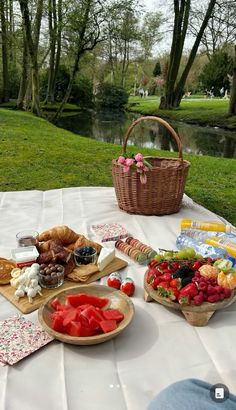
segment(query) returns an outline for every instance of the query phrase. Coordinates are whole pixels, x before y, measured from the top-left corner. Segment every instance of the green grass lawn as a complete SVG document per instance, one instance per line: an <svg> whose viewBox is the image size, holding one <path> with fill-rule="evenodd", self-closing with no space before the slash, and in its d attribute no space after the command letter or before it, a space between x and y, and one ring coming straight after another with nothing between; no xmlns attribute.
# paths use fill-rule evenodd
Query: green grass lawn
<svg viewBox="0 0 236 410"><path fill-rule="evenodd" d="M159 97L153 96L149 96L148 98L132 97L129 98L128 109L132 111L147 115L158 115L165 118L193 123L197 123L201 125L207 125L225 127L232 129L236 129L236 116L231 117L227 117L227 115L229 100L225 100L217 98L212 99L202 98L189 98L183 99L179 108L175 110L158 110L160 100Z"/></svg>
<svg viewBox="0 0 236 410"><path fill-rule="evenodd" d="M101 142L76 135L70 132L56 127L43 119L36 117L29 113L0 109L0 191L39 190L44 190L76 186L112 186L111 169L111 161L121 154L121 146ZM190 172L185 191L193 200L224 217L236 226L236 197L235 193L236 179L236 161L232 159L224 159L206 156L200 156L187 154L183 156L191 162ZM142 149L142 153L150 155L172 156L177 155L164 151L158 151L154 149ZM132 146L132 152L139 152L140 148Z"/></svg>

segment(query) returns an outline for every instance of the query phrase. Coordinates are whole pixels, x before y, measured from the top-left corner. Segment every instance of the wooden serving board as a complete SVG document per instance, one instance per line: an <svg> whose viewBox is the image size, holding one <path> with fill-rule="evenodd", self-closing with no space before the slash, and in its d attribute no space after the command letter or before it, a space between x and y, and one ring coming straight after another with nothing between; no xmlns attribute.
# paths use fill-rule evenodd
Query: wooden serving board
<svg viewBox="0 0 236 410"><path fill-rule="evenodd" d="M155 301L169 308L181 311L190 325L197 326L206 326L209 320L216 311L228 306L236 301L236 290L232 291L230 298L226 298L221 301L213 303L204 302L199 306L192 304L186 306L168 300L168 299L158 296L157 291L153 289L151 285L147 283L147 278L148 272L146 272L144 278L144 300L147 302Z"/></svg>
<svg viewBox="0 0 236 410"><path fill-rule="evenodd" d="M4 285L0 286L0 294L2 295L19 309L24 314L30 313L34 311L39 308L39 307L48 297L53 296L59 292L68 288L75 287L88 284L108 275L113 272L125 268L128 264L127 262L117 257L103 270L96 272L89 277L86 282L79 282L65 281L62 286L55 289L42 289L42 296L38 295L33 299L33 303L29 303L27 296L20 298L18 302L14 296L15 290L16 289L9 285Z"/></svg>

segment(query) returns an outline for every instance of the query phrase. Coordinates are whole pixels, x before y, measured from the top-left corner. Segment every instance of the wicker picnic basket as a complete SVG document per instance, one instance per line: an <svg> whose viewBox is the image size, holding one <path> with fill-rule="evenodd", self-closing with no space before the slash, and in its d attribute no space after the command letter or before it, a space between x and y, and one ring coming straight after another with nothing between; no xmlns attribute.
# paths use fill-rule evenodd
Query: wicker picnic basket
<svg viewBox="0 0 236 410"><path fill-rule="evenodd" d="M182 143L178 135L170 125L164 120L158 117L152 116L145 116L135 120L129 128L124 138L123 149L123 154L125 154L128 140L131 133L135 126L141 122L149 120L158 122L165 126L177 143L179 154L178 158L152 157L145 157L152 166L152 169L147 174L147 183L143 185L140 181L140 177L136 170L130 169L127 173L123 171L123 166L119 164L117 159L112 161L112 173L113 183L115 190L119 208L129 213L147 215L165 215L178 212L181 206L185 185L190 163L183 159L182 148Z"/></svg>

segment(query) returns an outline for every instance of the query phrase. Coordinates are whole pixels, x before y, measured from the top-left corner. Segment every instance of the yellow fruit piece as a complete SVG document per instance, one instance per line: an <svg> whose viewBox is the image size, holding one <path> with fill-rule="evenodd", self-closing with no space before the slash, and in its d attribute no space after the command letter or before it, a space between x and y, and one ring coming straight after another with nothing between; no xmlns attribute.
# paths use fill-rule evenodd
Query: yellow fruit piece
<svg viewBox="0 0 236 410"><path fill-rule="evenodd" d="M223 287L231 289L231 290L236 288L236 274L231 274L233 273L227 274L223 274L225 273L221 271L218 275L217 280L218 285L223 286Z"/></svg>
<svg viewBox="0 0 236 410"><path fill-rule="evenodd" d="M206 264L204 265L202 265L199 269L199 271L202 277L203 276L209 278L217 278L218 274L218 272L216 268L210 265Z"/></svg>

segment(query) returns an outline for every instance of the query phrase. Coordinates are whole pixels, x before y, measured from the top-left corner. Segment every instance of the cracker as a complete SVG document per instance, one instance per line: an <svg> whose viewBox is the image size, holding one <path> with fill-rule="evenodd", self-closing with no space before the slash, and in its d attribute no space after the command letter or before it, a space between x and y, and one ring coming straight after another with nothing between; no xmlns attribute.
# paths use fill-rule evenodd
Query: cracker
<svg viewBox="0 0 236 410"><path fill-rule="evenodd" d="M81 265L78 267L74 268L74 269L67 277L67 279L77 282L85 282L90 276L96 272L98 272L98 268L97 265L93 264L89 264L87 265Z"/></svg>

